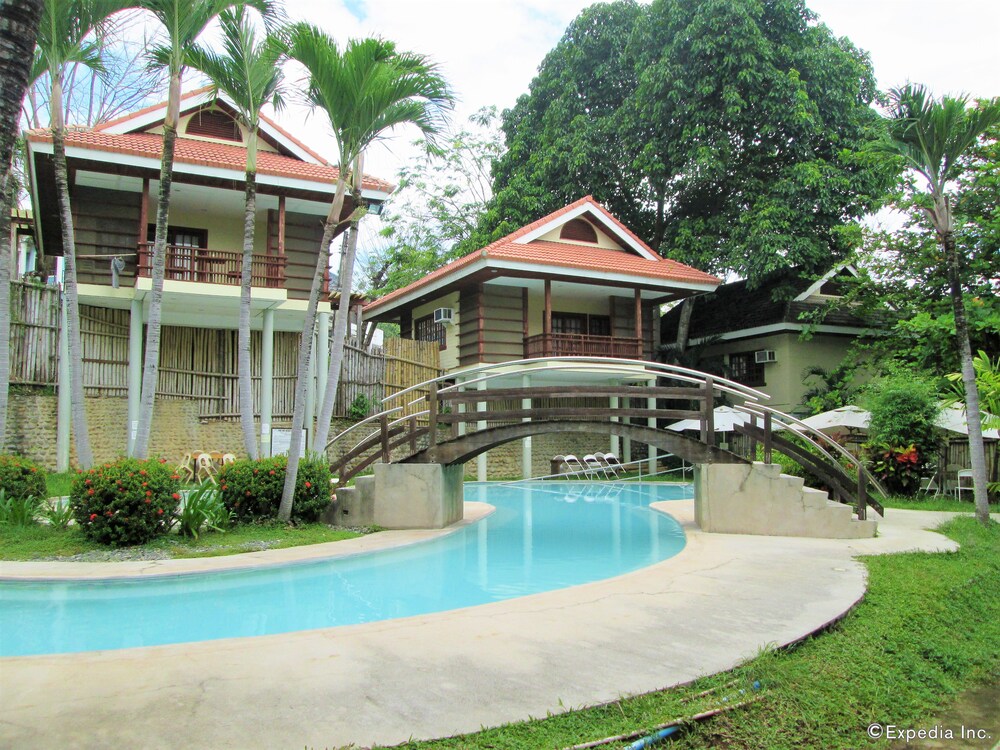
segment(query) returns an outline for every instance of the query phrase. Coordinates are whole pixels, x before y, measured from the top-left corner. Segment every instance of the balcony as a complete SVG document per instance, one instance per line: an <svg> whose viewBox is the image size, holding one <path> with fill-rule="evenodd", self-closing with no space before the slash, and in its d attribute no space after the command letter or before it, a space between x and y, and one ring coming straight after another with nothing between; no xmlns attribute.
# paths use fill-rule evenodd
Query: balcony
<svg viewBox="0 0 1000 750"><path fill-rule="evenodd" d="M242 252L173 245L166 245L165 279L217 285L239 286L241 282ZM251 285L256 287L283 289L285 280L285 256L253 254L251 270ZM140 243L138 255L138 276L151 278L153 243Z"/></svg>
<svg viewBox="0 0 1000 750"><path fill-rule="evenodd" d="M558 356L582 356L641 359L643 352L642 341L637 338L616 337L581 334L559 333L542 334L524 338L524 359Z"/></svg>

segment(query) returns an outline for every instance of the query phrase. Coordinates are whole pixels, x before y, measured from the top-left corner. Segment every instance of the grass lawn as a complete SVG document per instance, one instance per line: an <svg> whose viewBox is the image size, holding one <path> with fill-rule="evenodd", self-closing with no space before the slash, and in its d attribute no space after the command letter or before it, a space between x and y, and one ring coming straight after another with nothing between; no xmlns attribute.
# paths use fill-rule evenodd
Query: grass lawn
<svg viewBox="0 0 1000 750"><path fill-rule="evenodd" d="M172 558L223 556L264 549L275 549L336 541L358 537L360 533L331 527L318 523L292 527L276 523L272 525L250 525L236 526L224 533L210 531L201 533L197 540L169 534L140 547L127 549L163 553ZM0 535L0 560L36 560L45 558L64 557L93 552L110 552L111 548L87 540L80 531L72 527L62 530L39 524L28 527L6 527Z"/></svg>
<svg viewBox="0 0 1000 750"><path fill-rule="evenodd" d="M46 474L46 483L49 497L69 496L73 480L77 475L75 471L70 471L61 473L50 473Z"/></svg>
<svg viewBox="0 0 1000 750"><path fill-rule="evenodd" d="M888 743L869 739L865 729L874 722L915 728L932 726L932 717L962 690L1000 675L1000 523L985 528L969 517L948 522L941 530L963 546L957 553L911 553L863 558L869 570L869 589L863 601L840 622L789 650L764 653L732 672L707 677L683 687L623 700L599 707L506 726L456 738L402 745L406 748L557 748L650 727L722 705L719 701L758 680L763 684L758 701L688 727L663 748L773 749L886 747ZM709 688L718 688L711 696L693 697ZM623 747L621 741L605 747Z"/></svg>
<svg viewBox="0 0 1000 750"><path fill-rule="evenodd" d="M923 496L915 498L896 496L891 496L885 499L883 505L888 508L929 511L945 511L971 513L975 512L974 503L969 500L960 501L950 496L942 495L938 496ZM1000 503L990 502L990 512L1000 512Z"/></svg>

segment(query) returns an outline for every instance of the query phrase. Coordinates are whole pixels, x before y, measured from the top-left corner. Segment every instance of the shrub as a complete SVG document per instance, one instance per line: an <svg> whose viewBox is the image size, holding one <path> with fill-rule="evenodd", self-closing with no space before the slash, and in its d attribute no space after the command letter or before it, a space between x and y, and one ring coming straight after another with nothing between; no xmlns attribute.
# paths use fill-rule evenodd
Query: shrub
<svg viewBox="0 0 1000 750"><path fill-rule="evenodd" d="M347 415L351 420L358 421L365 419L371 413L377 404L376 400L363 393L356 395L348 409Z"/></svg>
<svg viewBox="0 0 1000 750"><path fill-rule="evenodd" d="M49 524L53 528L62 529L66 529L73 517L73 509L69 502L63 502L62 498L58 497L54 497L45 502L41 503L39 510L40 514Z"/></svg>
<svg viewBox="0 0 1000 750"><path fill-rule="evenodd" d="M219 474L220 495L225 506L239 523L273 519L277 516L284 484L287 459L284 455L256 460L242 460L226 465ZM329 467L324 459L318 456L310 456L299 462L295 492L293 498L292 520L297 523L315 522L329 504L331 495Z"/></svg>
<svg viewBox="0 0 1000 750"><path fill-rule="evenodd" d="M31 495L24 497L8 496L5 488L0 488L0 527L10 526L23 527L35 525L43 499L37 496Z"/></svg>
<svg viewBox="0 0 1000 750"><path fill-rule="evenodd" d="M79 473L73 483L70 500L77 525L89 539L112 546L122 546L142 544L167 532L174 522L180 498L178 477L165 462L127 458Z"/></svg>
<svg viewBox="0 0 1000 750"><path fill-rule="evenodd" d="M197 539L202 529L207 528L217 531L222 531L230 525L231 514L222 501L219 490L209 485L203 485L188 492L185 498L178 515L179 532L183 535Z"/></svg>
<svg viewBox="0 0 1000 750"><path fill-rule="evenodd" d="M21 499L33 496L40 499L48 497L45 474L43 470L33 463L19 456L7 455L0 455L0 485L6 492L7 498Z"/></svg>

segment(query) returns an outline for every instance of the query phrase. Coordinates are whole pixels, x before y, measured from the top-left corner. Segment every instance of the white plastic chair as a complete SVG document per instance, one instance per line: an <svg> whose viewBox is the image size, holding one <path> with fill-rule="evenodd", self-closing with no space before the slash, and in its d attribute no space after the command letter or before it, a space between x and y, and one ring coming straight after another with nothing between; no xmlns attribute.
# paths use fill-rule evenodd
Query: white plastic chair
<svg viewBox="0 0 1000 750"><path fill-rule="evenodd" d="M941 494L941 488L938 482L937 476L938 478L937 471L929 477L922 478L920 487L918 492L929 495L938 496Z"/></svg>
<svg viewBox="0 0 1000 750"><path fill-rule="evenodd" d="M606 480L608 476L601 462L592 454L588 454L584 456L583 461L585 465L585 473L588 478L598 478L602 476Z"/></svg>
<svg viewBox="0 0 1000 750"><path fill-rule="evenodd" d="M619 475L619 470L620 462L617 467L608 457L609 455L614 458L613 454L606 454L602 452L597 452L594 455L598 461L602 464L606 475L609 479L613 476L618 479ZM617 462L616 457L614 462Z"/></svg>
<svg viewBox="0 0 1000 750"><path fill-rule="evenodd" d="M604 460L615 474L616 476L620 476L626 473L625 467L614 453L606 453L604 456Z"/></svg>
<svg viewBox="0 0 1000 750"><path fill-rule="evenodd" d="M961 500L963 492L970 492L974 495L974 484L973 473L971 469L962 469L957 472L955 490L956 499Z"/></svg>
<svg viewBox="0 0 1000 750"><path fill-rule="evenodd" d="M564 459L569 474L576 476L581 476L587 474L584 466L579 459L573 454L567 454Z"/></svg>
<svg viewBox="0 0 1000 750"><path fill-rule="evenodd" d="M214 484L216 483L215 475L216 471L214 463L209 453L200 453L196 459L196 466L195 477L200 484L207 480Z"/></svg>

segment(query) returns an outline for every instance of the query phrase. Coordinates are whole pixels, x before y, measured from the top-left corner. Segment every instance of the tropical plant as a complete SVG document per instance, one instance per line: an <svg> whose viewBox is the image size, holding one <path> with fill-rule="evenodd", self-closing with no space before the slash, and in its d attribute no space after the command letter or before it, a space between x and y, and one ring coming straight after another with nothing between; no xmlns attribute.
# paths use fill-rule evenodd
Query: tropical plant
<svg viewBox="0 0 1000 750"><path fill-rule="evenodd" d="M1000 429L1000 355L994 362L985 351L980 350L973 362L980 399L980 404L983 414L983 429ZM955 392L953 397L945 399L945 405L960 403L964 396L964 390L961 373L951 373L946 375L946 379L951 382Z"/></svg>
<svg viewBox="0 0 1000 750"><path fill-rule="evenodd" d="M378 402L364 393L360 393L356 395L348 409L348 417L353 420L358 421L365 419L371 412L374 407Z"/></svg>
<svg viewBox="0 0 1000 750"><path fill-rule="evenodd" d="M162 316L162 301L165 272L167 235L174 155L180 112L181 80L188 54L208 24L225 9L241 4L230 0L137 0L136 5L148 11L159 23L166 38L164 43L153 47L150 52L151 63L166 70L168 77L168 98L164 122L154 243L151 260L151 290L148 296L149 302L139 415L132 450L132 455L144 458L148 452L158 375ZM274 11L269 0L246 0L245 4L256 8L269 18Z"/></svg>
<svg viewBox="0 0 1000 750"><path fill-rule="evenodd" d="M849 360L845 360L830 369L815 365L808 366L803 372L802 378L804 386L809 378L817 378L803 394L803 401L812 415L849 405L853 402L857 390L853 384L857 365Z"/></svg>
<svg viewBox="0 0 1000 750"><path fill-rule="evenodd" d="M978 391L972 355L962 282L962 263L957 246L949 185L961 174L961 160L987 131L1000 122L1000 99L982 102L970 109L967 97L944 97L937 102L924 86L908 85L891 91L890 115L887 121L887 139L879 147L880 151L902 159L906 167L924 178L928 190L924 213L934 228L943 253L951 294L969 427L970 460L973 476L976 517L985 525L989 520L986 467Z"/></svg>
<svg viewBox="0 0 1000 750"><path fill-rule="evenodd" d="M165 459L149 460L126 458L113 463L108 463L79 473L74 481L70 495L70 502L76 523L87 538L115 547L143 544L167 532L173 524L180 500L178 476L166 463Z"/></svg>
<svg viewBox="0 0 1000 750"><path fill-rule="evenodd" d="M4 0L0 5L0 446L5 444L10 362L9 346L10 324L10 209L14 202L13 158L24 96L28 87L38 26L42 15L43 0Z"/></svg>
<svg viewBox="0 0 1000 750"><path fill-rule="evenodd" d="M0 488L0 527L10 526L17 527L31 526L35 524L43 501L42 497L31 495L23 497L9 496L4 488Z"/></svg>
<svg viewBox="0 0 1000 750"><path fill-rule="evenodd" d="M362 159L365 149L386 131L408 123L417 126L427 138L433 138L444 126L444 112L453 105L452 93L435 65L421 55L398 51L393 43L379 39L350 40L342 51L330 36L312 25L300 24L293 28L291 56L308 70L307 96L311 104L326 113L337 145L339 171L335 194L324 227L300 341L290 450L279 518L287 522L291 516L301 445L308 374L319 293L328 264L330 242L344 223L343 211L348 184L352 192L352 211L346 222L357 222L364 213L361 203ZM334 327L326 391L322 398L314 444L323 452L328 437L346 338L356 242L349 242L341 262L339 306Z"/></svg>
<svg viewBox="0 0 1000 750"><path fill-rule="evenodd" d="M52 528L61 529L67 528L74 515L72 507L69 502L64 502L62 498L58 497L54 497L45 502L41 503L39 507L39 514Z"/></svg>
<svg viewBox="0 0 1000 750"><path fill-rule="evenodd" d="M233 10L228 9L219 14L224 55L198 45L188 52L187 63L207 76L216 91L224 93L235 106L238 118L247 131L243 248L241 271L241 296L238 335L238 383L241 422L246 452L252 458L258 457L257 436L255 428L250 353L251 282L256 212L256 175L258 134L262 107L268 104L279 110L284 104L281 92L282 74L281 63L288 50L287 40L280 36L269 33L259 40L243 5Z"/></svg>
<svg viewBox="0 0 1000 750"><path fill-rule="evenodd" d="M223 504L219 490L207 483L187 492L182 502L177 515L178 530L181 535L197 539L204 528L222 532L230 525L232 514Z"/></svg>
<svg viewBox="0 0 1000 750"><path fill-rule="evenodd" d="M98 73L104 71L99 31L111 16L129 6L129 0L46 0L43 19L39 27L35 59L32 74L33 81L47 73L50 85L49 110L51 135L53 143L53 163L64 263L64 298L69 354L71 419L79 466L90 469L93 459L86 416L83 383L83 374L74 231L65 143L66 124L64 118L63 84L69 67L80 62Z"/></svg>

